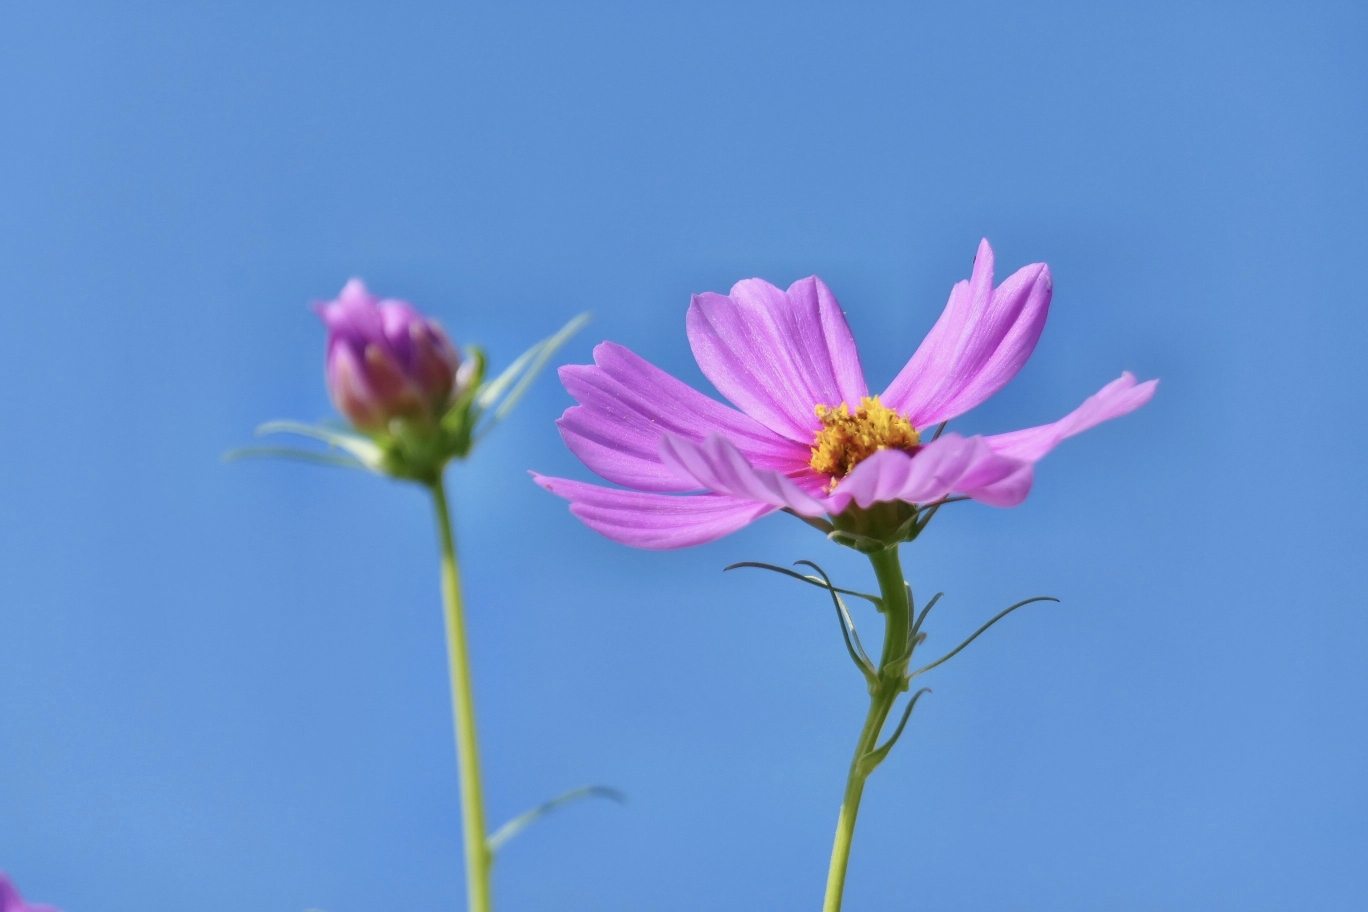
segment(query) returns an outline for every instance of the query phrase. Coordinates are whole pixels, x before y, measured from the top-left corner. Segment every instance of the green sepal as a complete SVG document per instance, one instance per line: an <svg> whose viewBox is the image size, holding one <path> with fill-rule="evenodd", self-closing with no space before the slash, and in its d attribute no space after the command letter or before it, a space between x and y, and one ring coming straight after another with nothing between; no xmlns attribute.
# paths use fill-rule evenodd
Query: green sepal
<svg viewBox="0 0 1368 912"><path fill-rule="evenodd" d="M888 550L908 539L909 529L915 537L918 509L915 505L897 501L877 502L866 508L861 508L852 501L845 510L832 518L834 529L828 536L832 541L866 554L872 554Z"/></svg>
<svg viewBox="0 0 1368 912"><path fill-rule="evenodd" d="M900 544L915 540L942 506L969 499L961 496L948 497L930 504L918 505L897 501L878 502L867 508L861 508L852 501L842 513L832 518L831 528L825 530L829 539L838 544L868 555L895 548Z"/></svg>
<svg viewBox="0 0 1368 912"><path fill-rule="evenodd" d="M454 455L463 457L469 453L473 420L479 416L475 408L475 402L483 383L487 365L487 357L481 348L472 345L467 351L467 355L474 366L460 393L450 406L440 421L441 430L449 436Z"/></svg>
<svg viewBox="0 0 1368 912"><path fill-rule="evenodd" d="M888 543L869 537L850 532L838 530L828 533L828 538L836 544L853 549L863 554L872 554L887 550L891 547Z"/></svg>

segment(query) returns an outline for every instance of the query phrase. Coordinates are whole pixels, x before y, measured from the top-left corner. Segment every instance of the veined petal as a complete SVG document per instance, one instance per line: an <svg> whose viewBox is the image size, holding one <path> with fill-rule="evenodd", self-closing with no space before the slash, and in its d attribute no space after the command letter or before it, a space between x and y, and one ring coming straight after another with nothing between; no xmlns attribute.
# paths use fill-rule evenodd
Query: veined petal
<svg viewBox="0 0 1368 912"><path fill-rule="evenodd" d="M718 539L773 511L775 507L750 500L717 494L703 494L676 496L621 490L533 473L536 483L570 502L570 511L592 529L619 543L650 550L666 550L702 544Z"/></svg>
<svg viewBox="0 0 1368 912"><path fill-rule="evenodd" d="M666 433L699 443L712 433L724 433L754 464L789 472L807 464L810 450L774 433L754 419L698 392L620 345L605 341L594 349L594 365L562 366L559 374L567 390L582 404L569 408L557 423L567 447L595 473L610 481L644 491L675 492L697 489L661 463L659 442Z"/></svg>
<svg viewBox="0 0 1368 912"><path fill-rule="evenodd" d="M1106 421L1127 414L1151 400L1158 382L1157 378L1139 384L1130 372L1123 372L1120 378L1109 383L1072 412L1054 423L987 437L987 444L997 453L1017 459L1034 463L1042 458L1061 441Z"/></svg>
<svg viewBox="0 0 1368 912"><path fill-rule="evenodd" d="M795 482L778 471L753 467L736 447L721 435L711 435L700 445L673 435L666 435L661 442L661 460L681 477L713 492L748 499L775 507L791 509L803 516L818 517L829 512L825 502L808 493Z"/></svg>
<svg viewBox="0 0 1368 912"><path fill-rule="evenodd" d="M914 426L921 429L963 414L993 395L1017 374L1033 351L1045 324L1052 293L1052 281L1048 267L1044 263L1032 264L1017 271L997 288L993 289L994 253L985 239L980 244L971 279L954 286L945 310L906 366L881 397L884 404L908 415Z"/></svg>
<svg viewBox="0 0 1368 912"><path fill-rule="evenodd" d="M1024 464L1021 460L995 453L982 437L965 438L951 432L926 445L914 454L894 449L879 451L862 462L846 477L840 481L828 501L833 512L840 512L853 500L864 509L876 502L899 500L910 503L926 504L957 493L992 503L1004 495L996 487L1019 472Z"/></svg>
<svg viewBox="0 0 1368 912"><path fill-rule="evenodd" d="M796 282L785 292L757 278L736 283L729 296L709 293L694 296L686 320L689 339L695 357L704 374L728 400L773 431L808 446L820 424L814 413L816 404L856 406L868 392L853 338L838 303L822 280L812 277Z"/></svg>

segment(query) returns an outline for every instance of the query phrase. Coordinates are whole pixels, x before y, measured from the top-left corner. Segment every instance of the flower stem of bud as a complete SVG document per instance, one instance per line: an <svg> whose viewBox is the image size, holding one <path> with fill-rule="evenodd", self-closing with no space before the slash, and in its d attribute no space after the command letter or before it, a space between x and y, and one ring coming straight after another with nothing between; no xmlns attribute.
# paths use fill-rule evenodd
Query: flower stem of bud
<svg viewBox="0 0 1368 912"><path fill-rule="evenodd" d="M468 912L491 912L490 881L492 858L487 839L469 654L463 613L458 564L450 514L443 481L439 476L429 487L433 498L441 546L441 576L459 771L465 850Z"/></svg>
<svg viewBox="0 0 1368 912"><path fill-rule="evenodd" d="M866 779L882 759L883 750L876 754L879 737L888 716L898 697L908 686L907 670L912 648L910 635L911 605L897 550L895 546L869 554L880 586L881 611L885 621L885 637L876 679L870 684L870 705L852 760L838 821L829 870L823 912L839 912L856 821Z"/></svg>

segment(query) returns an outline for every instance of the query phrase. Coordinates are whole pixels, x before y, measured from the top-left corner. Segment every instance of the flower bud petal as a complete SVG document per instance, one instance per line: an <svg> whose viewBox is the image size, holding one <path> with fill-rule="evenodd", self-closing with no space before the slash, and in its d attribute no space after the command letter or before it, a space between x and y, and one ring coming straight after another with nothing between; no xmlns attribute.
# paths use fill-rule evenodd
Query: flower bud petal
<svg viewBox="0 0 1368 912"><path fill-rule="evenodd" d="M379 431L395 418L405 418L427 423L438 421L451 401L461 358L439 326L404 301L379 299L358 279L351 279L334 301L316 305L316 310L329 330L326 364L326 378L335 406L361 430Z"/></svg>

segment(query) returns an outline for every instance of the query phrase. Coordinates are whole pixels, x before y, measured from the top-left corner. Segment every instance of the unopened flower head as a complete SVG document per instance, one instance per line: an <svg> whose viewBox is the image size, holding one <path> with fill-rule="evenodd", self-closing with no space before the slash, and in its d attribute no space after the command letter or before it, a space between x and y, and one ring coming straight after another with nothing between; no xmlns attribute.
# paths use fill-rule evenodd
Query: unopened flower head
<svg viewBox="0 0 1368 912"><path fill-rule="evenodd" d="M940 318L905 367L881 394L871 397L850 329L832 291L816 276L798 281L785 291L756 278L737 283L728 294L694 295L686 320L689 341L701 370L736 410L693 389L620 346L606 341L594 349L595 364L561 368L561 379L580 404L567 410L558 423L565 443L591 470L622 489L534 474L537 483L571 502L571 511L593 529L621 543L651 549L678 548L714 540L778 509L848 534L843 543L891 544L917 532L915 508L959 495L1004 508L1023 502L1033 482L1033 466L1062 440L1140 407L1152 397L1156 384L1124 373L1057 422L1004 434L966 437L938 430L1000 390L1028 360L1043 329L1052 295L1052 276L1044 263L1025 266L994 288L994 251L982 241L969 280L957 283Z"/></svg>
<svg viewBox="0 0 1368 912"><path fill-rule="evenodd" d="M316 306L317 311L328 328L326 379L334 404L360 431L372 432L386 430L397 418L429 426L440 419L459 390L462 365L460 355L437 323L421 314L408 302L380 298L370 293L359 279L350 280L336 300Z"/></svg>

